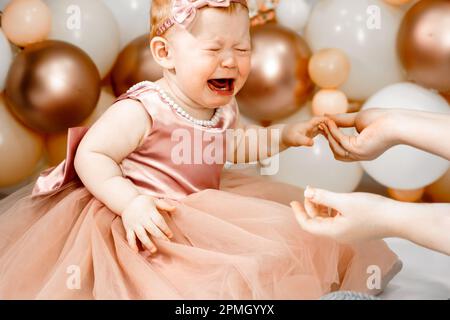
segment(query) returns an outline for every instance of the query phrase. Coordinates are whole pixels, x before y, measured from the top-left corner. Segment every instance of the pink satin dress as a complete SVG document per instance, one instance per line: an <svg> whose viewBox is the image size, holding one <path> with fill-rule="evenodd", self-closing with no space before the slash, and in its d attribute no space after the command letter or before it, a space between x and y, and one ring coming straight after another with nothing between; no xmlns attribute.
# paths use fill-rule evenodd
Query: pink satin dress
<svg viewBox="0 0 450 320"><path fill-rule="evenodd" d="M69 129L66 161L43 172L36 182L19 190L0 202L0 299L315 299L333 290L353 290L371 292L367 285L369 266L379 267L383 285L397 272L398 258L381 240L354 245L341 245L331 240L310 235L299 227L288 204L292 199L302 199L302 190L292 186L232 172L223 171L223 161L209 164L197 160L194 164L173 163L173 149L180 141L174 138L174 131L209 137L191 145L193 154L199 145L205 147L215 139L226 141L225 130L235 127L238 110L235 100L222 108L220 119L216 126L208 128L193 124L175 112L151 83L147 81L117 99L134 99L142 103L152 120L152 129L141 146L125 158L120 164L124 177L131 180L142 193L171 200L176 206L175 213L162 215L175 235L171 242L153 239L159 250L153 256L143 249L137 254L128 246L121 218L93 196L77 177L73 162L77 147L88 128L79 127ZM216 156L225 158L223 150Z"/></svg>

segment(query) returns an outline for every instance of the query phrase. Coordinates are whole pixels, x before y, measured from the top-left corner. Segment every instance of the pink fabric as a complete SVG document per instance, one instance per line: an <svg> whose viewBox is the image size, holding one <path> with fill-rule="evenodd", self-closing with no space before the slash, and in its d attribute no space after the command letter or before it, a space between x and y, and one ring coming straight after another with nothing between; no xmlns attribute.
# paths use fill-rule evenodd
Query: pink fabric
<svg viewBox="0 0 450 320"><path fill-rule="evenodd" d="M209 128L191 124L188 120L178 115L170 106L163 102L157 90L151 85L144 84L131 92L125 93L116 100L120 101L127 98L134 99L141 102L148 112L152 120L152 129L144 144L124 159L120 165L124 176L129 179L144 193L160 198L180 199L194 192L209 188L218 189L220 181L220 175L226 159L224 152L219 156L222 160L210 165L198 164L194 151L205 150L212 141L222 141L226 144L226 130L234 127L238 111L236 102L234 98L230 104L221 108L221 118L215 127ZM33 196L49 195L56 192L76 177L73 162L77 146L88 129L83 127L69 128L67 159L55 168L44 171L40 176L33 191ZM173 161L171 151L180 143L181 139L172 139L172 135L176 129L194 138L191 144L191 164L177 164Z"/></svg>
<svg viewBox="0 0 450 320"><path fill-rule="evenodd" d="M63 188L71 181L77 178L73 163L76 151L79 144L84 135L88 131L88 127L76 127L68 129L66 159L54 168L49 168L41 173L37 180L33 190L33 196L44 195L44 194L49 195Z"/></svg>
<svg viewBox="0 0 450 320"><path fill-rule="evenodd" d="M167 135L177 127L194 130L188 122L173 112L148 84L123 96L141 101L154 122L154 128L140 148L128 156L121 165L124 175L150 194L171 198L177 210L171 214L162 213L175 237L169 242L153 238L159 252L151 256L143 249L137 254L128 246L121 218L110 210L90 193L76 177L72 162L79 142L86 129L71 129L69 137L68 158L58 166L42 173L36 184L25 187L0 202L0 299L315 299L335 289L367 292L368 266L377 266L381 272L383 287L398 270L398 258L381 240L355 245L341 245L331 240L310 235L299 227L288 204L291 199L301 200L303 190L292 186L234 172L221 172L222 165L174 166L167 161L172 143ZM221 135L224 129L234 125L237 110L234 102L224 107L223 117L215 129L197 128Z"/></svg>
<svg viewBox="0 0 450 320"><path fill-rule="evenodd" d="M247 7L247 0L175 0L173 4L172 13L172 17L165 20L157 30L157 35L161 35L169 28L175 23L177 23L181 25L188 26L195 18L197 10L201 8L206 6L213 7L229 7L231 3L239 3L246 7Z"/></svg>

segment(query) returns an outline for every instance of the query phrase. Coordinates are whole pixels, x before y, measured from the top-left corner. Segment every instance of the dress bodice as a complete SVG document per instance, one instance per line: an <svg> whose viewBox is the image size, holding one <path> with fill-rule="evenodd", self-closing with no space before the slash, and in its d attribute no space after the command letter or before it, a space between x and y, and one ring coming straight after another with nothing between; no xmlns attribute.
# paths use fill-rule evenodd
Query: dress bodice
<svg viewBox="0 0 450 320"><path fill-rule="evenodd" d="M154 83L146 81L132 87L129 91L120 96L117 100L132 99L140 101L152 120L151 130L141 145L124 159L120 164L124 177L131 180L142 193L158 197L164 197L174 199L180 199L192 193L207 189L219 189L221 171L226 160L226 142L227 130L235 128L238 111L237 103L234 99L227 105L221 107L218 121L214 126L208 127L193 123L176 111L168 101L164 98L163 94ZM89 128L83 127L69 128L67 154L66 159L56 167L48 169L40 174L33 191L33 196L56 192L70 181L77 177L73 163L77 146Z"/></svg>

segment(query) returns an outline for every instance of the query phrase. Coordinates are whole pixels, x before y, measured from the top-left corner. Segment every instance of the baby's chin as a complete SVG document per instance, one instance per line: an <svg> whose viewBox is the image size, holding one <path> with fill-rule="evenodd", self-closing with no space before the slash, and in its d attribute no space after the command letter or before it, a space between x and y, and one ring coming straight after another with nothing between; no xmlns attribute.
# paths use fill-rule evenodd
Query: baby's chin
<svg viewBox="0 0 450 320"><path fill-rule="evenodd" d="M212 98L206 99L205 104L205 108L209 108L213 109L216 108L221 107L230 103L234 97L234 94L230 96L217 96Z"/></svg>

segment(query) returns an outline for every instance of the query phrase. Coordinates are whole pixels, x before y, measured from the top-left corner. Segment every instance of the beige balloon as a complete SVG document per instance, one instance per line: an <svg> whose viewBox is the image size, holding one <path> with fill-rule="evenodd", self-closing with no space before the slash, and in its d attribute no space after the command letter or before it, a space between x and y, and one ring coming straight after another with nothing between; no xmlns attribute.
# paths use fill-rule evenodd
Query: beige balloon
<svg viewBox="0 0 450 320"><path fill-rule="evenodd" d="M334 89L322 89L317 92L314 96L312 102L312 110L314 115L321 116L325 114L335 114L344 113L348 112L349 105L348 100L345 94L341 91Z"/></svg>
<svg viewBox="0 0 450 320"><path fill-rule="evenodd" d="M46 152L47 164L50 166L54 166L58 164L65 159L66 155L67 143L67 132L63 132L65 133L53 134L48 136L45 144L46 148ZM89 117L78 126L91 126L95 121L99 119L102 114L115 102L116 98L111 87L103 87L101 90L100 97L96 107Z"/></svg>
<svg viewBox="0 0 450 320"><path fill-rule="evenodd" d="M400 6L408 3L412 1L410 0L383 0L387 3L393 5Z"/></svg>
<svg viewBox="0 0 450 320"><path fill-rule="evenodd" d="M309 62L308 69L311 78L320 88L332 89L341 86L348 78L350 70L350 63L346 55L342 50L335 48L327 48L319 51L313 55Z"/></svg>
<svg viewBox="0 0 450 320"><path fill-rule="evenodd" d="M421 200L424 194L425 190L424 188L417 189L411 190L401 190L388 188L387 190L390 197L396 200L404 202L417 202Z"/></svg>
<svg viewBox="0 0 450 320"><path fill-rule="evenodd" d="M30 130L23 127L12 115L6 107L2 96L0 96L0 188L10 187L20 182L33 174L36 167L43 154L43 138Z"/></svg>
<svg viewBox="0 0 450 320"><path fill-rule="evenodd" d="M39 41L45 40L49 34L51 29L51 14L47 5L42 0L14 0L9 3L4 10L2 17L2 28L7 38L13 43L23 47Z"/></svg>

